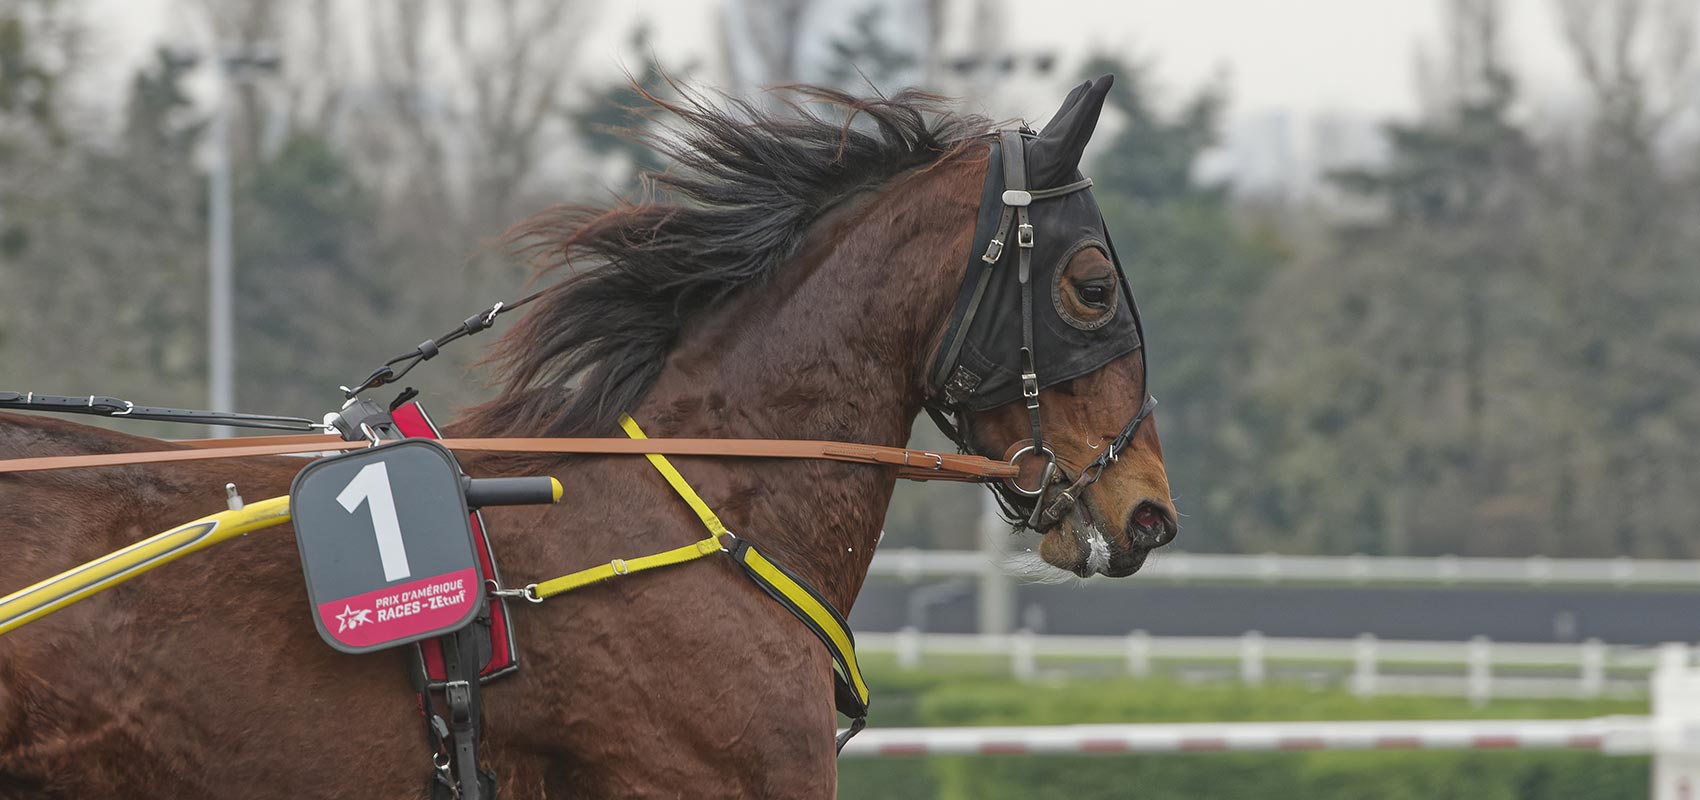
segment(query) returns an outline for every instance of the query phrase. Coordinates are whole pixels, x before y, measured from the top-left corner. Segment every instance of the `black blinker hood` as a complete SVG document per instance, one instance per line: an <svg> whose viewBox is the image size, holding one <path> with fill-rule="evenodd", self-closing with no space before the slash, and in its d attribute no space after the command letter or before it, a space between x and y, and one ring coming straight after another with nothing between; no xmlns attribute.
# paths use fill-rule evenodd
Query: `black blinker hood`
<svg viewBox="0 0 1700 800"><path fill-rule="evenodd" d="M982 411L1023 399L1023 289L1019 274L1021 235L1006 203L1008 149L1018 143L1023 151L1013 157L1025 162L1025 189L1034 195L1026 209L1032 232L1029 251L1033 370L1041 389L1090 373L1143 345L1137 308L1097 204L1077 166L1113 79L1110 75L1077 86L1042 133L1004 134L993 142L966 276L928 377L933 404L949 410ZM1109 319L1087 322L1067 318L1059 299L1059 278L1069 259L1084 247L1100 247L1115 265L1119 287ZM1023 199L1017 191L1008 196L1019 204ZM1046 198L1045 190L1064 190Z"/></svg>

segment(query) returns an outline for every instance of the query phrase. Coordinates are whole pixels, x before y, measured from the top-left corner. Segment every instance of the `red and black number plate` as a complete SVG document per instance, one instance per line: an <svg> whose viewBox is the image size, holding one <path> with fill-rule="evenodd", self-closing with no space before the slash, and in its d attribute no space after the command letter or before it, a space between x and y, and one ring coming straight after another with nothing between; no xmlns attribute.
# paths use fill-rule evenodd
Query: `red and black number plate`
<svg viewBox="0 0 1700 800"><path fill-rule="evenodd" d="M291 509L314 621L325 641L343 652L363 653L417 641L456 630L469 623L478 610L482 582L457 461L447 449L427 439L409 439L311 463L296 476L291 493Z"/></svg>

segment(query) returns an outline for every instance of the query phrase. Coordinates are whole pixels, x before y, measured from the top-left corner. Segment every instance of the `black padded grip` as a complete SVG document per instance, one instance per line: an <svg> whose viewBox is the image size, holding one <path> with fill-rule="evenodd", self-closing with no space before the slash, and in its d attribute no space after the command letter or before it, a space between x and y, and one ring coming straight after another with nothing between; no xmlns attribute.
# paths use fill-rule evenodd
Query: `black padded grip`
<svg viewBox="0 0 1700 800"><path fill-rule="evenodd" d="M472 508L501 505L553 504L556 500L555 481L552 477L518 477L506 478L464 479L465 493L468 506Z"/></svg>

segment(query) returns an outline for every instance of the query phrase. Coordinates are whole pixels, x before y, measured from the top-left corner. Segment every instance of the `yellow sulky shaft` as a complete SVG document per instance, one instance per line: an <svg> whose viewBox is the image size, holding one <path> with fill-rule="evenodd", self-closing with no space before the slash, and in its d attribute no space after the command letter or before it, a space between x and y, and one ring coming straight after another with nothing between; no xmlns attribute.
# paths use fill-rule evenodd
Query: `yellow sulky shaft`
<svg viewBox="0 0 1700 800"><path fill-rule="evenodd" d="M288 496L283 496L250 504L241 509L216 513L165 531L6 596L0 599L0 635L110 588L182 556L249 532L286 523L291 519Z"/></svg>

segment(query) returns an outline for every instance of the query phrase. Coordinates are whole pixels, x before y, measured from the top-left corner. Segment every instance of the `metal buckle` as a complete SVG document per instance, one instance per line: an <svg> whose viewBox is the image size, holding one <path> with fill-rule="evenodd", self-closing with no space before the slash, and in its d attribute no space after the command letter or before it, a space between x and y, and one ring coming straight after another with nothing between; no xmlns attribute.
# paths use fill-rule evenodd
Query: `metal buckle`
<svg viewBox="0 0 1700 800"><path fill-rule="evenodd" d="M1053 499L1051 503L1037 502L1028 520L1028 525L1036 530L1046 527L1051 522L1059 521L1078 502L1070 490L1064 490ZM1051 470L1047 468L1047 478ZM1051 468L1056 467L1053 461Z"/></svg>
<svg viewBox="0 0 1700 800"><path fill-rule="evenodd" d="M1017 241L1019 246L1023 248L1032 248L1034 245L1034 229L1032 225L1028 223L1021 223L1017 229Z"/></svg>
<svg viewBox="0 0 1700 800"><path fill-rule="evenodd" d="M989 244L986 253L982 256L982 260L989 264L995 264L1001 257L1004 248L1004 244L999 238L993 238Z"/></svg>
<svg viewBox="0 0 1700 800"><path fill-rule="evenodd" d="M493 580L486 580L487 594L494 597L509 598L520 598L534 604L540 604L544 600L537 595L537 583L530 584L520 589L503 589Z"/></svg>
<svg viewBox="0 0 1700 800"><path fill-rule="evenodd" d="M1009 489L1024 497L1039 497L1044 494L1055 474L1056 466L1056 454L1047 446L1041 445L1038 451L1043 453L1048 460L1046 468L1042 475L1039 488L1035 490L1030 490L1020 486L1014 478L1005 479L1005 484ZM1028 445L1015 452L1008 461L1012 465L1017 465L1023 455L1036 450L1032 445Z"/></svg>
<svg viewBox="0 0 1700 800"><path fill-rule="evenodd" d="M380 436L367 422L360 422L359 429L372 446L377 446L383 442Z"/></svg>
<svg viewBox="0 0 1700 800"><path fill-rule="evenodd" d="M920 455L933 458L935 463L931 466L919 467L922 468L940 472L943 468L942 456L935 453L925 451L921 451ZM910 459L911 451L905 449L904 456L904 467L911 467Z"/></svg>
<svg viewBox="0 0 1700 800"><path fill-rule="evenodd" d="M1022 374L1022 396L1027 400L1026 407L1030 409L1038 407L1039 389L1036 373L1029 372Z"/></svg>

